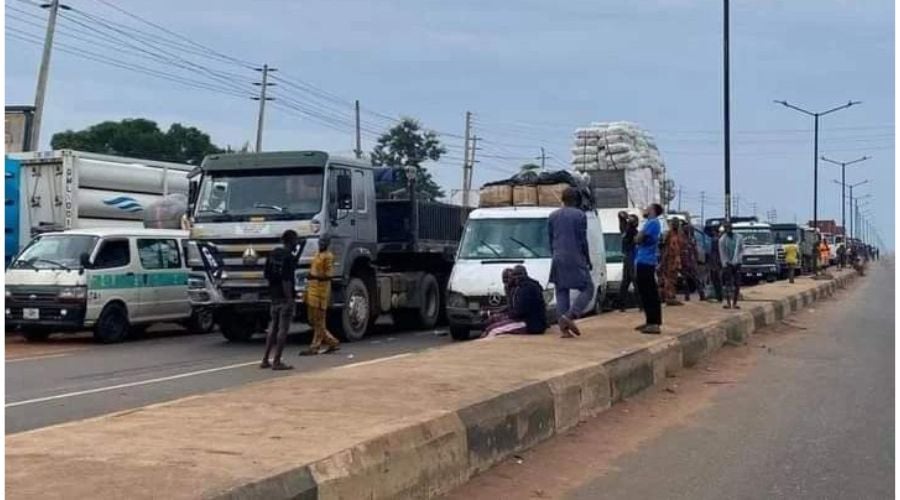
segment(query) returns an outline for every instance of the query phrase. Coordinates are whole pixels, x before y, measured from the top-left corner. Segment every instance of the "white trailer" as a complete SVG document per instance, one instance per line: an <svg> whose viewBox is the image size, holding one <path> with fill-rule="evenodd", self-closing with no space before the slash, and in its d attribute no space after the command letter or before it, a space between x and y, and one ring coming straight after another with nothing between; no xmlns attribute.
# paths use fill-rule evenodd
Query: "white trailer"
<svg viewBox="0 0 900 500"><path fill-rule="evenodd" d="M188 194L188 174L194 167L190 165L104 155L67 150L9 154L6 158L7 261L37 234L74 229L124 227L143 228L144 209L168 194ZM8 248L13 241L16 247Z"/></svg>

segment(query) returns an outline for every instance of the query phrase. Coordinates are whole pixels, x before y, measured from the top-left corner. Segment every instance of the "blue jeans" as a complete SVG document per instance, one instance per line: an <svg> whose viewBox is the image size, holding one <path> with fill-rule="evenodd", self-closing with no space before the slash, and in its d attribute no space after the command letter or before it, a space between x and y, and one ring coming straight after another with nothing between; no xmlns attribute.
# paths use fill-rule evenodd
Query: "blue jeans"
<svg viewBox="0 0 900 500"><path fill-rule="evenodd" d="M594 295L594 286L591 284L580 289L561 288L557 288L555 293L556 299L556 310L559 317L565 316L570 319L576 319L582 314ZM573 304L570 300L570 292L574 290L577 291L578 294Z"/></svg>

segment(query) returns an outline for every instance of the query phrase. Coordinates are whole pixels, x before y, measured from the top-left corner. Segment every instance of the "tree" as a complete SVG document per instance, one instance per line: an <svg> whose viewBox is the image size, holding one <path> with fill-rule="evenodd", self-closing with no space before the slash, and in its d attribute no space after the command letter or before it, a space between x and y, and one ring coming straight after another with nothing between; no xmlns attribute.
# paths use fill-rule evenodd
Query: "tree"
<svg viewBox="0 0 900 500"><path fill-rule="evenodd" d="M431 176L422 163L429 160L438 161L442 155L446 153L446 149L441 145L436 133L423 129L417 120L410 118L403 118L398 125L393 127L379 138L371 157L374 166L385 166L393 168L395 173L395 182L379 187L379 195L405 188L406 167L415 167L417 174L416 186L418 195L428 201L433 201L438 198L444 197L444 192L433 180Z"/></svg>
<svg viewBox="0 0 900 500"><path fill-rule="evenodd" d="M527 164L523 164L520 168L520 173L526 173L531 172L535 173L539 172L541 168L540 165L539 165L532 163L525 163Z"/></svg>
<svg viewBox="0 0 900 500"><path fill-rule="evenodd" d="M177 123L172 124L167 131L163 132L154 121L142 118L123 120L119 122L105 121L80 131L69 130L54 134L51 140L51 148L56 149L71 149L104 154L126 156L146 159L199 165L205 155L224 152L211 142L209 135L194 127L187 127Z"/></svg>

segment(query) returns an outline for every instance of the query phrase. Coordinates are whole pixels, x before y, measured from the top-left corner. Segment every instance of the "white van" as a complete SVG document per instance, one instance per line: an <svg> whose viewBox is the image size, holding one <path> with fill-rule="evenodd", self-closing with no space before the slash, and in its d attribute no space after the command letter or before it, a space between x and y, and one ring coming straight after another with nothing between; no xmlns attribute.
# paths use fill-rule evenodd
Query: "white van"
<svg viewBox="0 0 900 500"><path fill-rule="evenodd" d="M188 270L185 255L188 232L172 230L112 228L108 229L81 229L45 234L35 237L10 264L5 273L5 324L7 331L20 330L28 340L44 340L53 332L74 332L93 328L95 340L106 343L122 341L130 331L160 322L179 322L196 332L208 332L214 327L211 311L203 309L192 310L187 295Z"/></svg>
<svg viewBox="0 0 900 500"><path fill-rule="evenodd" d="M551 264L548 224L549 215L557 208L549 207L503 207L476 209L469 216L448 285L447 313L451 334L455 340L468 339L472 330L483 329L483 313L505 306L506 301L502 280L502 270L520 264L525 266L530 277L538 281L545 288L545 299L548 305L548 318L555 318L555 292L548 282ZM607 288L606 261L602 227L596 211L587 212L589 249L593 266L592 280L597 290L586 312L597 311L605 296Z"/></svg>

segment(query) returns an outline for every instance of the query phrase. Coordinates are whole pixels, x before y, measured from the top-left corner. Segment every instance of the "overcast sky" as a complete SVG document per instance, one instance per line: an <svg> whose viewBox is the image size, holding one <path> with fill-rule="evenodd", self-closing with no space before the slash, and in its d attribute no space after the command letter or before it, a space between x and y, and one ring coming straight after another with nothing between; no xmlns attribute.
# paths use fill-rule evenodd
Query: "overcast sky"
<svg viewBox="0 0 900 500"><path fill-rule="evenodd" d="M627 120L638 123L656 136L670 174L683 189L682 208L700 212L700 191L706 192L705 216L722 214L722 2L709 0L569 1L531 0L330 0L106 1L184 37L179 39L114 9L102 0L66 0L73 10L61 16L48 91L42 141L46 147L53 132L81 128L103 120L145 116L166 127L173 121L207 130L216 144L238 146L255 138L257 103L249 99L257 73L247 66L265 63L278 68L274 100L267 112L264 140L265 150L311 149L348 150L352 147L352 99L362 100L365 149L371 149L376 133L389 126L389 117L408 115L441 132L449 150L447 159L430 167L447 192L460 187L464 111L475 113L475 133L482 139L475 184L506 176L546 147L549 167L568 163L573 129L593 121ZM872 194L871 210L885 241L893 241L894 185L894 8L891 0L736 0L732 2L732 67L733 191L740 196L741 213L776 211L780 221L807 220L812 210L812 119L771 103L780 98L810 109L824 110L852 99L864 104L822 118L820 153L844 162L867 154L874 159L848 169L848 182L870 180L856 194ZM22 40L39 38L45 12L27 0L6 0L6 104L32 104L40 45ZM839 166L821 164L819 219L840 218Z"/></svg>

